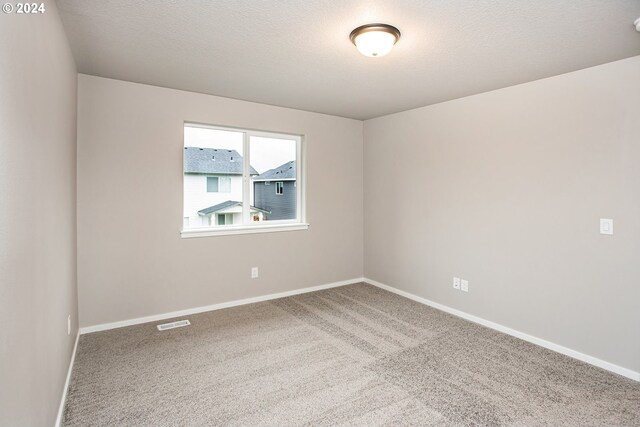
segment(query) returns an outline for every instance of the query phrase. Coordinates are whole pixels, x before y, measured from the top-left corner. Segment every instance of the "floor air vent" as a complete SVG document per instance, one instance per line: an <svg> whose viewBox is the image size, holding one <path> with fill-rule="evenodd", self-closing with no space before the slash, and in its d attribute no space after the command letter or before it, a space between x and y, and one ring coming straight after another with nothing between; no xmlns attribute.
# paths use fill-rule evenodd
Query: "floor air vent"
<svg viewBox="0 0 640 427"><path fill-rule="evenodd" d="M163 324L157 325L158 330L161 331L177 328L187 326L191 325L190 324L189 320L181 320L177 321Z"/></svg>

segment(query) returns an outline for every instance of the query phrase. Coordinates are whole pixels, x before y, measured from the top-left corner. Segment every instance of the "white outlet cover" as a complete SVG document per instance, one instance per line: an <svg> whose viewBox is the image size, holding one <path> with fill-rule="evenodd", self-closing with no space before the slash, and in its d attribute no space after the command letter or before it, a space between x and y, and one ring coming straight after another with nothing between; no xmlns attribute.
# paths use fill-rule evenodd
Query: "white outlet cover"
<svg viewBox="0 0 640 427"><path fill-rule="evenodd" d="M258 278L259 276L259 271L258 267L253 267L251 270L251 277L254 278Z"/></svg>
<svg viewBox="0 0 640 427"><path fill-rule="evenodd" d="M460 279L461 278L454 277L453 280L453 288L456 289L460 289L461 284Z"/></svg>
<svg viewBox="0 0 640 427"><path fill-rule="evenodd" d="M600 234L611 235L613 235L613 221L614 220L610 219L601 218L600 221Z"/></svg>
<svg viewBox="0 0 640 427"><path fill-rule="evenodd" d="M468 281L463 279L462 278L460 285L461 290L464 292L468 292Z"/></svg>

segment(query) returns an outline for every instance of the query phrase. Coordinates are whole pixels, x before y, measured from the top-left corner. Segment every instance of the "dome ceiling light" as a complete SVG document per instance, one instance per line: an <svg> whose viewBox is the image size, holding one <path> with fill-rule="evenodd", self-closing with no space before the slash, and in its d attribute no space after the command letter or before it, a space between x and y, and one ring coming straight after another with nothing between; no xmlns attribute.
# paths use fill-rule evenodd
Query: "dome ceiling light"
<svg viewBox="0 0 640 427"><path fill-rule="evenodd" d="M376 23L372 24L363 25L353 30L350 35L350 39L357 48L359 52L368 57L380 57L385 55L390 52L393 47L400 38L401 34L397 28L387 24Z"/></svg>

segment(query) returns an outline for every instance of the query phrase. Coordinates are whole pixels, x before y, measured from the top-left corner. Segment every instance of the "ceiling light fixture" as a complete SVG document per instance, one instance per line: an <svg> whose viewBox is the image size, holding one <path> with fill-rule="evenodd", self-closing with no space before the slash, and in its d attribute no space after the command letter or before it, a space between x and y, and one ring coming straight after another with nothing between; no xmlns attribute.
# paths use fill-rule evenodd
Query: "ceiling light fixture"
<svg viewBox="0 0 640 427"><path fill-rule="evenodd" d="M350 35L350 39L357 48L359 52L366 56L373 57L380 57L385 55L390 52L393 47L400 38L401 34L397 28L387 24L374 23L361 26L353 30Z"/></svg>

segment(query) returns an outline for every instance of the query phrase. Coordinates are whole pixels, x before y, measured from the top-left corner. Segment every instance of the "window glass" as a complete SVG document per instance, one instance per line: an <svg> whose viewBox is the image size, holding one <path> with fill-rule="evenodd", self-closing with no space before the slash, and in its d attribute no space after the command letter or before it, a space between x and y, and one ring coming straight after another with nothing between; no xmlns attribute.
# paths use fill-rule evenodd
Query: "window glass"
<svg viewBox="0 0 640 427"><path fill-rule="evenodd" d="M207 192L218 192L219 190L219 181L218 177L207 177Z"/></svg>
<svg viewBox="0 0 640 427"><path fill-rule="evenodd" d="M183 188L184 192L183 211L183 229L189 229L205 227L209 228L231 223L242 223L244 185L243 187L244 161L244 133L240 131L213 129L208 127L184 125L184 151ZM217 219L221 218L219 214L224 218L222 224Z"/></svg>
<svg viewBox="0 0 640 427"><path fill-rule="evenodd" d="M252 209L259 209L262 213L262 221L291 220L298 218L297 205L297 191L295 185L298 178L297 173L297 141L293 139L275 138L260 136L251 136L249 140L250 144L250 158L252 166L257 170L258 174L252 177ZM271 181L274 181L274 185L270 186Z"/></svg>
<svg viewBox="0 0 640 427"><path fill-rule="evenodd" d="M228 193L231 192L231 177L219 177L218 180L219 186L218 191L220 192L224 192Z"/></svg>

